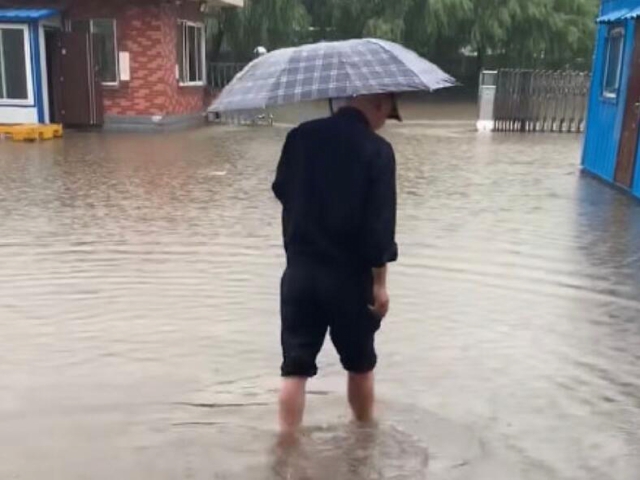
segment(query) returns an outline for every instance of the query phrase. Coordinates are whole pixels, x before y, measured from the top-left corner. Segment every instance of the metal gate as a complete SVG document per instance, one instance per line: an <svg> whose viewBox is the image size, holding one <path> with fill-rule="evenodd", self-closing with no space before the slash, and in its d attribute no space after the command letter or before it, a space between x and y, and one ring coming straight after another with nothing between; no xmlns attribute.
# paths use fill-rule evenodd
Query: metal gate
<svg viewBox="0 0 640 480"><path fill-rule="evenodd" d="M580 132L584 130L590 81L590 74L582 72L561 71L513 70L498 70L495 91L495 99L493 107L493 131L544 132Z"/></svg>

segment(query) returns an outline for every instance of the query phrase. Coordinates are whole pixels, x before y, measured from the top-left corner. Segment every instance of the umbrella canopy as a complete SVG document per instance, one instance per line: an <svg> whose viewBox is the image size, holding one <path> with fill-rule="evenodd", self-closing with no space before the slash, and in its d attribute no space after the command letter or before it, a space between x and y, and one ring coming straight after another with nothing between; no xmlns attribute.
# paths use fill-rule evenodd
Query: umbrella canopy
<svg viewBox="0 0 640 480"><path fill-rule="evenodd" d="M250 110L297 102L350 97L358 95L381 93L397 93L411 91L430 91L455 85L455 80L435 65L402 46L392 42L376 39L361 39L335 42L324 42L274 51L255 60L236 76L213 103L209 110L215 112Z"/></svg>

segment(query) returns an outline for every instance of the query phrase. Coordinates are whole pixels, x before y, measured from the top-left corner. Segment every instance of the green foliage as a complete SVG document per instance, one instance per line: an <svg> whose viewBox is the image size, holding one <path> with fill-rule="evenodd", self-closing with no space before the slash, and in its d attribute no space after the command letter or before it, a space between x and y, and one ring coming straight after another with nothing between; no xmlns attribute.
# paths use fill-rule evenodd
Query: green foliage
<svg viewBox="0 0 640 480"><path fill-rule="evenodd" d="M555 68L572 67L587 68L590 59L595 29L595 21L599 0L415 0L413 8L421 13L419 21L415 19L420 15L412 15L412 32L408 32L407 39L410 45L423 52L428 51L437 58L444 39L450 50L464 48L477 54L477 67L492 66ZM426 29L429 33L420 35L420 28Z"/></svg>
<svg viewBox="0 0 640 480"><path fill-rule="evenodd" d="M225 41L233 52L240 58L249 58L253 50L258 46L263 46L270 50L298 44L306 40L310 24L310 18L306 9L299 0L247 0L243 9L224 9L215 17L210 20L210 38L223 31Z"/></svg>
<svg viewBox="0 0 640 480"><path fill-rule="evenodd" d="M372 36L400 42L437 62L463 62L472 56L473 70L486 66L490 67L587 68L590 62L594 32L594 21L600 0L246 0L246 8L235 11L227 11L219 16L211 31L224 33L227 45L241 56L247 58L258 44L270 49L313 41L365 37Z"/></svg>

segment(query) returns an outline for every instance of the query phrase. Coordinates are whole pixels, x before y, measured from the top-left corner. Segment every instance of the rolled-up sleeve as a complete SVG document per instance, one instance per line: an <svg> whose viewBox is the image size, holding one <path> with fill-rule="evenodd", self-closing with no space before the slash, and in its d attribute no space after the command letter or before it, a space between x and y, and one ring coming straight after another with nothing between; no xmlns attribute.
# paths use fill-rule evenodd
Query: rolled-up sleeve
<svg viewBox="0 0 640 480"><path fill-rule="evenodd" d="M398 257L398 249L395 239L397 202L396 183L396 164L394 152L390 145L386 144L382 148L379 157L374 160L371 171L371 184L366 209L366 223L364 245L365 255L370 268L380 268L388 263L396 261Z"/></svg>

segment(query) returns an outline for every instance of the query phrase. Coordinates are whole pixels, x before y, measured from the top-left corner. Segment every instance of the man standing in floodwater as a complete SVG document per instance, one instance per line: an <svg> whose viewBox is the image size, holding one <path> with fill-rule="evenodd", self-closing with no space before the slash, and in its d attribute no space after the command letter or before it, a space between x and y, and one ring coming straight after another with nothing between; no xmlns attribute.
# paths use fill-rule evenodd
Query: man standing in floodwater
<svg viewBox="0 0 640 480"><path fill-rule="evenodd" d="M399 119L395 97L389 93L355 97L331 117L302 124L288 134L282 153L272 190L283 205L282 223L287 265L281 284L281 336L283 359L281 370L283 379L279 401L279 420L282 433L294 433L301 424L304 412L306 381L317 374L316 360L328 331L344 368L348 373L348 398L355 420L366 423L373 419L374 401L374 370L377 360L374 342L376 333L389 309L389 296L387 292L387 264L397 259L398 251L395 239L396 209L396 168L393 147L376 133L391 118Z"/></svg>

